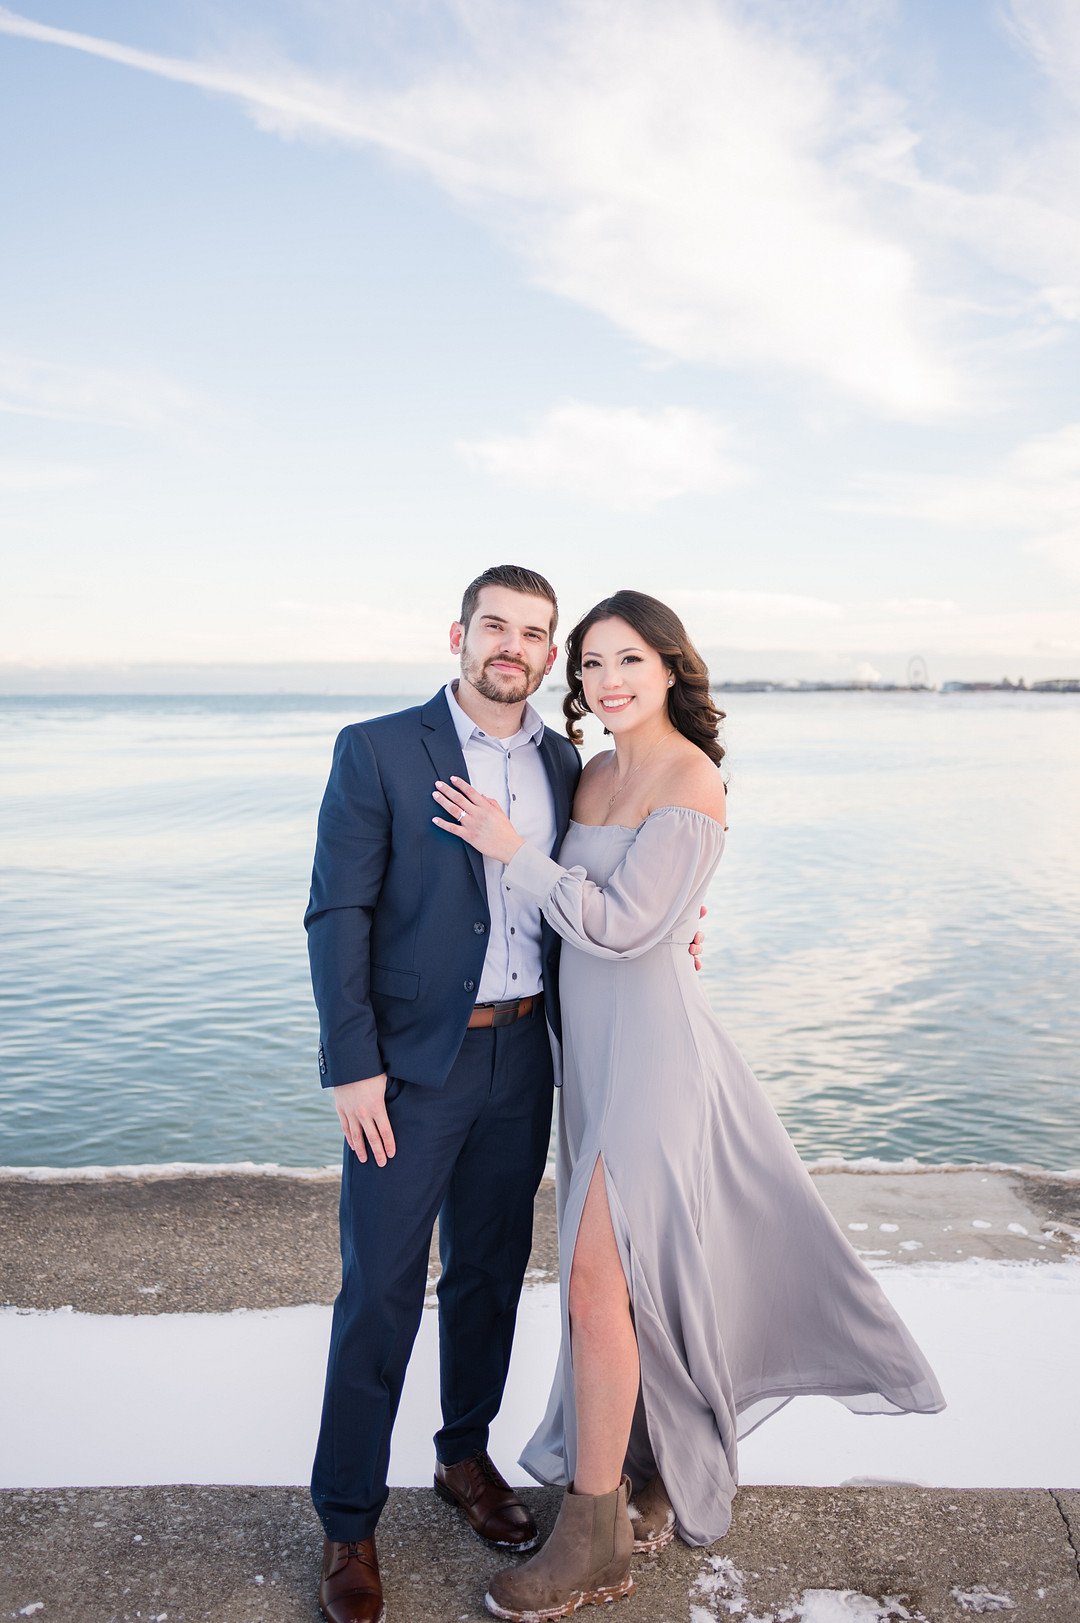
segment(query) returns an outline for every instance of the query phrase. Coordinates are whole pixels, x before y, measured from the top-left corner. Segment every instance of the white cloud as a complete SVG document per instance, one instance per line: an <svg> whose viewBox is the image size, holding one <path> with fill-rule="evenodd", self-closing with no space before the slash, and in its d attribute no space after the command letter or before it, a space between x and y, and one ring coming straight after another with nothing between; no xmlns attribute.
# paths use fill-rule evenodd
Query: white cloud
<svg viewBox="0 0 1080 1623"><path fill-rule="evenodd" d="M1046 535L1036 538L1031 544L1029 550L1044 558L1055 567L1065 574L1080 579L1080 526L1069 531Z"/></svg>
<svg viewBox="0 0 1080 1623"><path fill-rule="evenodd" d="M944 618L960 613L960 606L951 599L916 598L890 599L883 605L885 612L897 618Z"/></svg>
<svg viewBox="0 0 1080 1623"><path fill-rule="evenodd" d="M1057 88L1063 99L1080 107L1080 11L1073 0L1009 0L1004 15L1017 37Z"/></svg>
<svg viewBox="0 0 1080 1623"><path fill-rule="evenodd" d="M260 616L260 627L254 654L247 656L265 661L311 659L338 661L383 661L396 665L435 660L448 654L450 624L457 607L441 616L429 612L362 601L283 598L266 604ZM215 630L207 635L206 644L215 657L228 657L227 636ZM204 647L199 657L209 657Z"/></svg>
<svg viewBox="0 0 1080 1623"><path fill-rule="evenodd" d="M0 351L0 413L63 421L142 429L159 429L191 413L193 398L179 387L155 375L142 375L68 365L9 351Z"/></svg>
<svg viewBox="0 0 1080 1623"><path fill-rule="evenodd" d="M992 124L957 123L951 131L915 119L905 107L897 106L880 139L870 141L848 161L865 172L868 183L892 192L894 228L908 242L936 255L944 288L950 288L957 310L998 319L993 341L1006 351L1053 338L1058 325L1080 321L1080 13L1071 0L1007 0L996 14L1014 44L1044 76L1051 93L1037 97L1038 118L1026 117L1019 107L1003 102L1000 119ZM937 140L938 164L927 159L926 147Z"/></svg>
<svg viewBox="0 0 1080 1623"><path fill-rule="evenodd" d="M833 601L806 596L762 591L694 589L675 589L666 594L667 600L682 613L684 608L707 615L719 622L726 620L736 621L743 625L776 627L780 622L835 621L844 615L843 605Z"/></svg>
<svg viewBox="0 0 1080 1623"><path fill-rule="evenodd" d="M551 8L558 22L522 51L517 11L484 61L386 105L386 116L419 133L422 145L449 153L439 178L477 208L512 209L511 233L544 285L606 315L628 333L663 353L691 361L802 372L887 411L921 416L950 404L953 385L927 339L913 256L866 208L834 157L836 144L850 140L853 111L821 61L723 7L687 0L661 7L624 0L617 13L602 3Z"/></svg>
<svg viewBox="0 0 1080 1623"><path fill-rule="evenodd" d="M394 139L392 132L371 123L345 90L287 67L279 73L235 70L222 65L168 57L79 32L41 24L0 5L0 33L75 50L177 82L241 100L259 127L285 134L319 132L353 142L370 142L419 159L434 157L412 148L407 141Z"/></svg>
<svg viewBox="0 0 1080 1623"><path fill-rule="evenodd" d="M347 64L365 56L352 35L332 74L307 71L245 43L226 61L180 59L36 22L0 6L0 32L85 53L238 100L265 130L374 146L422 171L517 249L540 284L597 312L654 352L696 363L806 377L886 414L915 418L985 405L995 385L977 341L979 322L992 319L992 353L1054 340L1061 325L1080 321L1080 13L1071 0L1010 0L998 13L1015 45L1044 76L1052 92L1034 133L1012 106L992 124L943 128L939 110L922 110L882 83L898 16L888 3L746 8L730 0L556 0L540 8L518 0L437 0L431 11L442 59L433 63L413 38L390 89L361 82ZM961 350L982 373L977 390L960 380L954 360Z"/></svg>
<svg viewBox="0 0 1080 1623"><path fill-rule="evenodd" d="M7 494L33 494L41 491L62 489L88 484L96 478L95 470L81 465L53 463L41 461L0 459L0 492Z"/></svg>
<svg viewBox="0 0 1080 1623"><path fill-rule="evenodd" d="M1080 618L1068 608L1045 610L985 610L945 599L867 600L844 602L767 592L719 591L690 588L666 590L662 595L680 612L694 641L702 646L745 654L766 650L804 654L836 662L844 674L855 675L871 649L877 662L886 657L903 662L918 652L940 665L952 658L977 658L989 662L989 668L1018 669L1016 662L1050 655L1080 658Z"/></svg>
<svg viewBox="0 0 1080 1623"><path fill-rule="evenodd" d="M954 528L1010 534L1027 539L1036 550L1067 572L1080 575L1080 422L1022 441L1010 453L972 474L936 477L882 477L864 480L855 495L841 505L849 510L905 516Z"/></svg>
<svg viewBox="0 0 1080 1623"><path fill-rule="evenodd" d="M985 659L991 669L1017 669L1017 662L1051 653L1067 654L1073 660L1080 656L1080 618L1070 609L984 609L954 604L947 613L929 612L921 617L897 619L885 604L857 604L849 607L838 646L845 649L865 648L923 654L937 663L939 676L950 674L940 670L941 661L953 657Z"/></svg>
<svg viewBox="0 0 1080 1623"><path fill-rule="evenodd" d="M958 387L935 343L933 309L920 289L915 255L889 222L890 202L867 196L866 166L845 160L897 139L888 100L853 90L824 49L816 52L729 4L676 0L661 8L645 0L567 0L542 7L463 0L448 11L460 23L464 44L459 60L417 69L406 89L372 90L282 67L257 72L165 57L0 12L0 30L85 52L241 99L261 127L375 144L414 163L517 247L542 285L604 315L626 333L664 355L700 363L802 374L888 414L922 417L955 407Z"/></svg>
<svg viewBox="0 0 1080 1623"><path fill-rule="evenodd" d="M726 426L704 413L673 407L650 413L631 408L612 408L571 401L553 409L527 433L459 444L458 450L469 463L506 483L623 510L641 509L687 494L717 494L747 477L728 455L729 434Z"/></svg>

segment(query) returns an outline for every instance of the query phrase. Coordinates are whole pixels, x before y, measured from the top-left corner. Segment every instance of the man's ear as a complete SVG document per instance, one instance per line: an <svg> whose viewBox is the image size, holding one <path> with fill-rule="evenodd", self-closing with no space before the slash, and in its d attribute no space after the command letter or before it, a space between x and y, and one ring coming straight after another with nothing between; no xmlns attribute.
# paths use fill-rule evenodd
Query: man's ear
<svg viewBox="0 0 1080 1623"><path fill-rule="evenodd" d="M555 662L558 652L557 646L553 644L549 652L544 672L545 676L549 674Z"/></svg>
<svg viewBox="0 0 1080 1623"><path fill-rule="evenodd" d="M459 654L464 639L465 629L464 624L454 621L450 627L449 638L450 650L455 656Z"/></svg>

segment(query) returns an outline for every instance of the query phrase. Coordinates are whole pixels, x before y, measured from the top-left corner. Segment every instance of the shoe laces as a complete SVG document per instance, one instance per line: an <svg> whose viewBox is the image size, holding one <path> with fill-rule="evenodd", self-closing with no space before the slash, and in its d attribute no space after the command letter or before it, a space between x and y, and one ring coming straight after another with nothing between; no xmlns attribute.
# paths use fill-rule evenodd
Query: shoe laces
<svg viewBox="0 0 1080 1623"><path fill-rule="evenodd" d="M484 1452L479 1455L477 1460L481 1473L494 1485L501 1488L506 1486L488 1454Z"/></svg>

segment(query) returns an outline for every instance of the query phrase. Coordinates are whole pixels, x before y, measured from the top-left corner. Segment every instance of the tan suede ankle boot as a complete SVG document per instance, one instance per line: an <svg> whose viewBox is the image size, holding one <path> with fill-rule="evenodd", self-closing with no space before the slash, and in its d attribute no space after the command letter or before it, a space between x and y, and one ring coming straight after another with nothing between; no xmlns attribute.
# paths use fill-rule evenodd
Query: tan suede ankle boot
<svg viewBox="0 0 1080 1623"><path fill-rule="evenodd" d="M545 1620L563 1617L585 1605L606 1603L628 1595L634 1587L629 1568L634 1539L627 1508L630 1488L629 1478L624 1477L618 1489L599 1497L566 1491L553 1531L542 1549L525 1563L495 1574L484 1600L488 1610L498 1618L514 1620Z"/></svg>
<svg viewBox="0 0 1080 1623"><path fill-rule="evenodd" d="M643 1488L632 1496L628 1509L633 1531L635 1552L655 1552L671 1542L675 1535L676 1517L660 1475L655 1475Z"/></svg>

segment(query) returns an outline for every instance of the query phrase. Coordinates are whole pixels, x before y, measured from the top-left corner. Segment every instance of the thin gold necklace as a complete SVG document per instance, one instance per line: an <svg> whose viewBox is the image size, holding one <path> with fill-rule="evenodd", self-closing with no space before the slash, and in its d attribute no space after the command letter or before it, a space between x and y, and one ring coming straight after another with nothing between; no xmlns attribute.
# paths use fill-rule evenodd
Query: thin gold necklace
<svg viewBox="0 0 1080 1623"><path fill-rule="evenodd" d="M652 756L669 735L663 734L651 748L638 766L631 770L611 794L608 800L608 812L611 808L633 778L645 767ZM615 766L617 770L617 753Z"/></svg>

